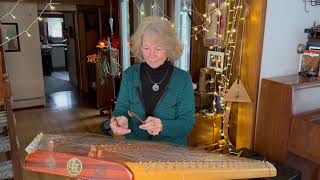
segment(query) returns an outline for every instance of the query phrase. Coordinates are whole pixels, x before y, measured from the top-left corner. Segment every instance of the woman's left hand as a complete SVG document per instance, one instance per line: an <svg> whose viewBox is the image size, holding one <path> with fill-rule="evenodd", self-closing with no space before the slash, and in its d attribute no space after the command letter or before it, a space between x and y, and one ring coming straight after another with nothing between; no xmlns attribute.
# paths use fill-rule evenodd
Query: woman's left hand
<svg viewBox="0 0 320 180"><path fill-rule="evenodd" d="M158 118L149 116L145 121L145 123L144 124L139 126L140 129L147 130L149 134L154 136L159 135L163 128L163 126L161 120Z"/></svg>

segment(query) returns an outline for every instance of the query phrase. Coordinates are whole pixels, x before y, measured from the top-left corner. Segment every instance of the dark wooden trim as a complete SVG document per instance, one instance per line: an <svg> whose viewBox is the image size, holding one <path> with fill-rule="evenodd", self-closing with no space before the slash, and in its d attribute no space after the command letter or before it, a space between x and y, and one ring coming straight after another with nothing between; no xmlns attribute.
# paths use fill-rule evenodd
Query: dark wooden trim
<svg viewBox="0 0 320 180"><path fill-rule="evenodd" d="M198 83L199 81L200 68L202 68L206 66L206 49L203 44L203 38L199 36L197 41L193 37L190 42L191 46L190 51L190 72L193 82ZM205 8L206 0L196 0L198 1L193 1L192 8L194 10L196 10L200 12L198 13L203 13L205 12ZM191 26L199 25L199 22L203 22L202 21L201 17L198 16L193 13L191 16Z"/></svg>
<svg viewBox="0 0 320 180"><path fill-rule="evenodd" d="M246 26L245 39L242 57L242 64L241 79L252 101L252 104L247 103L243 103L239 104L238 110L237 129L237 139L236 144L237 148L244 148L252 149L254 140L256 119L257 107L258 96L259 92L260 74L263 43L265 25L265 21L267 4L267 0L262 0L258 1L252 0L248 0L249 8L249 16L246 21Z"/></svg>
<svg viewBox="0 0 320 180"><path fill-rule="evenodd" d="M64 14L62 14L66 12L64 12L60 11L62 12L57 13L59 12L54 12L57 14L50 13L52 14L47 14L43 13L41 16L43 18L64 18ZM38 11L39 15L40 15L41 11Z"/></svg>

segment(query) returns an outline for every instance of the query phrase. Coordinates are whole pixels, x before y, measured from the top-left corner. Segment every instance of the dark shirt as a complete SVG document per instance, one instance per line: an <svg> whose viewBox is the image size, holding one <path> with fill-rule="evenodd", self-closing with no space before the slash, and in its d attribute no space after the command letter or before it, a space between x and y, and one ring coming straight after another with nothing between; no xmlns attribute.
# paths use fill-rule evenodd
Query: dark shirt
<svg viewBox="0 0 320 180"><path fill-rule="evenodd" d="M153 113L155 108L161 97L165 91L167 85L170 80L173 69L173 66L170 61L166 60L164 64L154 69L151 67L146 63L145 62L141 64L140 69L140 75L141 79L142 89L143 102L146 114L146 117L151 116L153 116ZM158 83L159 89L158 91L153 91L152 86L156 83Z"/></svg>

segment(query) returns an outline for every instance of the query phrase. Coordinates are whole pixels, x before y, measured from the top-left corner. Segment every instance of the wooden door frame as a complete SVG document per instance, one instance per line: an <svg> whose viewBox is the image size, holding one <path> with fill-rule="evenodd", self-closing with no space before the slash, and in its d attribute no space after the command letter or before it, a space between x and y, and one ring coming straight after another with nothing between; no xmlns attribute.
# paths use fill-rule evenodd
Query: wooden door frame
<svg viewBox="0 0 320 180"><path fill-rule="evenodd" d="M244 148L253 149L257 109L260 79L261 62L262 58L263 44L264 37L265 23L267 4L267 0L248 0L249 8L249 15L246 21L246 26L245 39L242 57L242 64L241 79L252 101L252 104L245 103L239 104L238 110L237 127L237 135L236 148Z"/></svg>

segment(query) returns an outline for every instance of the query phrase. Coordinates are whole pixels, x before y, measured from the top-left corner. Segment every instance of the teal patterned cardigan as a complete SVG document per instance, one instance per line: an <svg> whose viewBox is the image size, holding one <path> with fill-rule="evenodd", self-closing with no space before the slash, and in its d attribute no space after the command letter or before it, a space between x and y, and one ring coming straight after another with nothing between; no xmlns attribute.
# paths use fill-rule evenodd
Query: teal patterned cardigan
<svg viewBox="0 0 320 180"><path fill-rule="evenodd" d="M128 138L142 140L164 141L179 144L187 144L187 136L192 130L194 123L194 96L192 86L192 81L190 76L187 72L175 67L174 67L171 78L166 87L165 91L161 97L154 111L154 116L162 120L163 128L162 132L156 136L149 135L147 131L139 128L138 120L132 119L128 116L128 110L134 112L143 119L147 118L145 114L144 106L139 97L141 97L142 87L140 80L140 64L137 64L130 67L124 72L119 93L113 116L120 116L122 115L127 117L129 121L129 129L131 129L131 133L124 135Z"/></svg>

